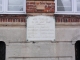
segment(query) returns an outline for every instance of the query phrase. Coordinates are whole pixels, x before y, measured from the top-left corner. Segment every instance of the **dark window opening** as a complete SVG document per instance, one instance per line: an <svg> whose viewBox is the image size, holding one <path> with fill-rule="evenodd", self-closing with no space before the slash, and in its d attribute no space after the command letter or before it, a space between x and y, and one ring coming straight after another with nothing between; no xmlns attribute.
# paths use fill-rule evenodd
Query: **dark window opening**
<svg viewBox="0 0 80 60"><path fill-rule="evenodd" d="M5 53L6 49L5 51L6 47L6 46L4 42L0 41L0 60L5 60Z"/></svg>
<svg viewBox="0 0 80 60"><path fill-rule="evenodd" d="M80 60L80 41L77 41L75 44L75 58L76 60Z"/></svg>

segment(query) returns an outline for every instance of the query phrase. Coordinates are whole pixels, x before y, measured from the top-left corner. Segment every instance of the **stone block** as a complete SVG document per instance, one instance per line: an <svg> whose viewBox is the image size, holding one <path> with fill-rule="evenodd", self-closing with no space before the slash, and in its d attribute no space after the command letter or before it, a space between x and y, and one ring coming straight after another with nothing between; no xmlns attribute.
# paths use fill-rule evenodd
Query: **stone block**
<svg viewBox="0 0 80 60"><path fill-rule="evenodd" d="M58 60L58 58L9 58L9 60Z"/></svg>
<svg viewBox="0 0 80 60"><path fill-rule="evenodd" d="M27 59L23 59L26 60L58 60L58 58L25 58Z"/></svg>
<svg viewBox="0 0 80 60"><path fill-rule="evenodd" d="M72 45L72 60L75 60L75 45Z"/></svg>
<svg viewBox="0 0 80 60"><path fill-rule="evenodd" d="M59 60L72 60L72 58L66 58L68 57L64 58L59 58Z"/></svg>
<svg viewBox="0 0 80 60"><path fill-rule="evenodd" d="M21 42L26 40L26 31L25 27L0 27L0 41L9 42Z"/></svg>
<svg viewBox="0 0 80 60"><path fill-rule="evenodd" d="M78 38L80 35L80 27L68 27L64 26L66 27L62 26L60 27L56 27L56 32L55 36L56 34L56 39L54 40L59 41L72 41L78 39ZM79 39L80 39L80 38L79 37Z"/></svg>
<svg viewBox="0 0 80 60"><path fill-rule="evenodd" d="M9 46L8 50L9 52L9 57L55 57L64 56L68 56L72 57L73 55L73 49L72 51L73 47L71 43L72 42L60 42L56 43L46 42L48 43L42 42L38 42L36 43L10 43Z"/></svg>
<svg viewBox="0 0 80 60"><path fill-rule="evenodd" d="M58 44L57 42L56 48L57 54L56 52L57 56L72 56L73 51L72 53L72 47L73 47L71 43L72 42L59 42Z"/></svg>
<svg viewBox="0 0 80 60"><path fill-rule="evenodd" d="M46 42L48 43L40 42L38 43L33 43L35 44L31 43L10 43L9 46L8 51L9 49L9 57L52 57L56 56L56 51L57 53L56 47L56 43Z"/></svg>
<svg viewBox="0 0 80 60"><path fill-rule="evenodd" d="M9 46L6 46L6 53L5 51L6 55L6 59L10 58L9 57Z"/></svg>
<svg viewBox="0 0 80 60"><path fill-rule="evenodd" d="M22 58L9 58L9 60L25 60Z"/></svg>

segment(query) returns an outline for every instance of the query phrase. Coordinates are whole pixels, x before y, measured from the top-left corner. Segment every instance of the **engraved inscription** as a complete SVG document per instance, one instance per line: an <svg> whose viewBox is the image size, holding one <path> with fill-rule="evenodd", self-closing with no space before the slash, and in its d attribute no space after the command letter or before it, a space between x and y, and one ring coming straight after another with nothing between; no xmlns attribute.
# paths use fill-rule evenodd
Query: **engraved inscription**
<svg viewBox="0 0 80 60"><path fill-rule="evenodd" d="M36 41L49 40L53 41L55 38L55 19L53 17L45 16L36 16L32 17L29 17L27 20L27 40L32 41Z"/></svg>

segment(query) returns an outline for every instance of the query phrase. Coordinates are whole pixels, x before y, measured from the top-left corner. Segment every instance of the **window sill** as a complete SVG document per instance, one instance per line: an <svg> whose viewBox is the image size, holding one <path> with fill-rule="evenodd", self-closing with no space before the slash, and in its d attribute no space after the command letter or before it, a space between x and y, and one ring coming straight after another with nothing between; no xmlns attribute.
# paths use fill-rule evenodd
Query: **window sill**
<svg viewBox="0 0 80 60"><path fill-rule="evenodd" d="M25 13L0 13L1 14L27 14Z"/></svg>
<svg viewBox="0 0 80 60"><path fill-rule="evenodd" d="M80 15L80 13L54 13L55 15L59 14L60 16L60 14L65 15Z"/></svg>

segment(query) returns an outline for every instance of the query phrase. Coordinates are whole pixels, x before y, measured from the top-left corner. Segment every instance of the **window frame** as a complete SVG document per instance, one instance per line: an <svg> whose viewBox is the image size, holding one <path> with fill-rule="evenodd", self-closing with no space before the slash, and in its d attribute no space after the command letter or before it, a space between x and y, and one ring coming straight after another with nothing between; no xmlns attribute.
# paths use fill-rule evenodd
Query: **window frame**
<svg viewBox="0 0 80 60"><path fill-rule="evenodd" d="M72 11L57 11L57 0L55 0L55 14L76 14L74 15L79 14L80 16L80 11L77 11L77 1L73 0L72 1Z"/></svg>
<svg viewBox="0 0 80 60"><path fill-rule="evenodd" d="M3 0L2 1L2 11L0 11L1 14L3 11L3 7L4 3L3 5Z"/></svg>
<svg viewBox="0 0 80 60"><path fill-rule="evenodd" d="M24 1L23 4L23 11L8 11L8 5L9 7L8 2L8 0L2 0L3 4L2 2L2 11L0 11L0 14L26 14L26 0L22 0ZM5 1L5 2L4 3L4 1Z"/></svg>

